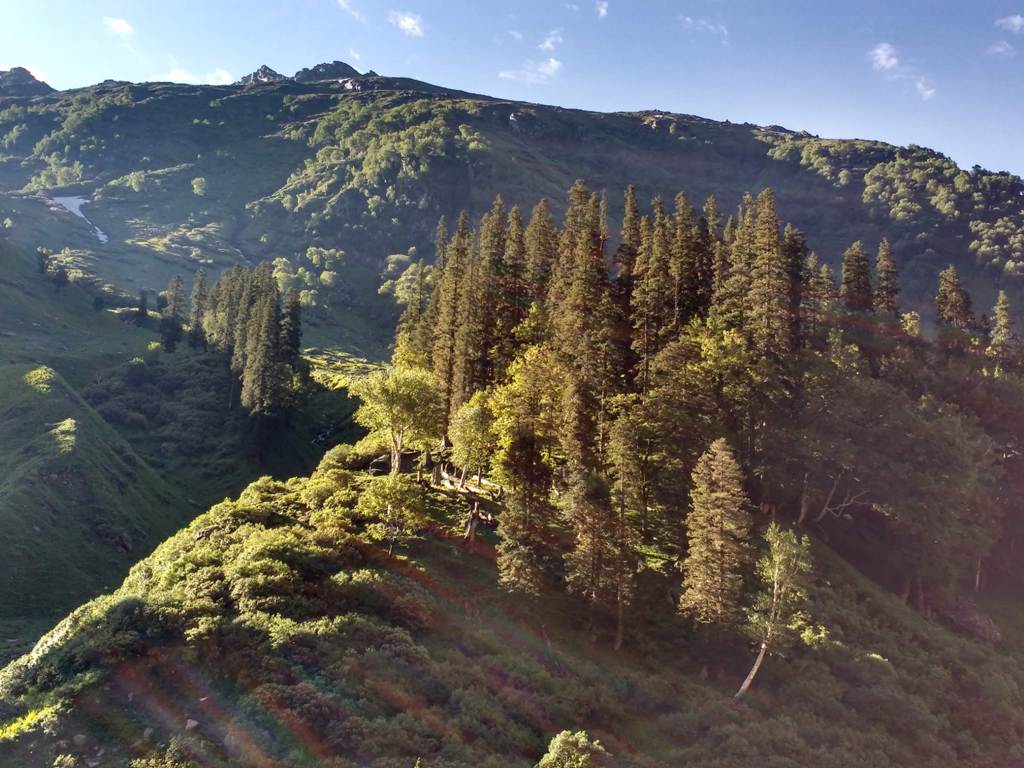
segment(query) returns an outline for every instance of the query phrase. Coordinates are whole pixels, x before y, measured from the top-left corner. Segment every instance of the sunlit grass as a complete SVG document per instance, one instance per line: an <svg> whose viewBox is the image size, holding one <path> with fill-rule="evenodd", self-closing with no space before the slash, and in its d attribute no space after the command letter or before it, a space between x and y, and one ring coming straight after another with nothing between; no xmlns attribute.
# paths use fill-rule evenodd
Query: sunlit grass
<svg viewBox="0 0 1024 768"><path fill-rule="evenodd" d="M52 389L55 373L52 369L46 366L41 366L30 371L23 376L23 381L37 391L44 394L49 393Z"/></svg>
<svg viewBox="0 0 1024 768"><path fill-rule="evenodd" d="M12 741L25 734L54 722L59 706L52 705L30 711L18 718L8 723L0 725L0 743Z"/></svg>
<svg viewBox="0 0 1024 768"><path fill-rule="evenodd" d="M77 428L77 421L73 418L67 418L54 426L49 432L54 438L61 453L64 454L71 453L75 448Z"/></svg>

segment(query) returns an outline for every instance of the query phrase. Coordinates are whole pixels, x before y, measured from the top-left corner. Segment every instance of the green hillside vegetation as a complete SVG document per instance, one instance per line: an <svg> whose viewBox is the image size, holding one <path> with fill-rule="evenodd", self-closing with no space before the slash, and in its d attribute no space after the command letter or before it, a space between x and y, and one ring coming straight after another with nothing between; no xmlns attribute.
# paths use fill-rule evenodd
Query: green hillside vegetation
<svg viewBox="0 0 1024 768"><path fill-rule="evenodd" d="M781 766L992 765L991 756L1012 760L1022 732L1019 665L1009 657L929 623L817 544L808 613L815 623L805 642L783 659L773 658L741 705L731 699L749 657L741 653L712 680L701 679L703 661L690 645L693 625L664 606L663 593L677 577L666 573L640 590L651 619L634 624L626 651L616 654L579 624L580 606L551 587L540 601L528 605L496 588L492 534L467 547L460 534L465 502L452 492L431 492L426 536L394 559L359 535L365 523L352 508L368 478L349 469L338 451L329 454L313 477L281 483L263 480L202 516L137 566L119 591L82 607L55 629L31 655L5 669L0 680L2 696L36 713L56 706L46 732L28 728L0 747L6 764L48 765L62 753L84 762L104 748L104 763L125 764L128 760L178 755L183 765L388 766L533 766L550 737L562 729L586 729L603 744L617 766L703 765L724 767L768 764Z"/></svg>
<svg viewBox="0 0 1024 768"><path fill-rule="evenodd" d="M1016 293L1023 252L1019 234L1024 219L1019 178L978 168L962 170L936 151L863 140L824 139L774 126L764 127L654 111L604 114L522 103L457 92L413 80L372 75L316 82L282 81L249 87L114 83L31 98L7 98L0 109L0 177L16 236L31 245L50 245L38 222L55 218L31 192L90 196L89 217L111 237L107 245L92 243L99 279L129 288L161 287L175 273L283 258L310 273L307 289L317 290L324 269L308 260L309 248L335 249L347 255L342 283L346 308L363 316L382 307L372 299L376 276L386 254L428 249L438 215L453 219L462 208L480 216L497 193L524 208L543 196L556 201L578 175L595 189L613 191L632 180L642 197L669 196L681 188L694 200L716 193L723 210L733 210L747 192L770 185L796 225L815 242L821 259L837 267L843 248L857 238L875 241L887 236L900 255L906 299L923 311L938 271L956 262L970 288L987 303L995 300L994 284ZM79 219L79 236L90 235Z"/></svg>
<svg viewBox="0 0 1024 768"><path fill-rule="evenodd" d="M0 653L8 657L34 642L57 615L117 584L133 563L210 504L233 494L264 472L284 477L310 471L326 447L351 435L353 405L340 391L344 371L363 370L368 364L337 352L316 362L316 378L326 383L309 385L304 406L278 431L276 440L258 456L252 445L250 420L245 410L227 405L232 375L224 356L191 349L186 342L173 355L159 350L160 320L153 311L140 321L134 309L107 304L119 298L80 278L59 253L40 259L0 240L4 276L0 281L0 301L6 309L0 321L0 456L4 470L0 506L0 536L7 545L0 588ZM61 269L70 275L66 285L55 279Z"/></svg>
<svg viewBox="0 0 1024 768"><path fill-rule="evenodd" d="M944 268L932 288L936 334L926 338L917 312L902 310L901 276L891 243L848 245L836 275L794 225L783 226L772 190L745 197L734 219L723 216L713 196L697 207L681 193L668 205L627 188L621 206L576 181L558 224L543 201L527 215L497 198L484 216L437 225L433 260L398 260L392 289L402 308L391 365L351 382L365 438L330 449L309 478L256 480L235 500L216 505L134 567L120 589L82 606L0 674L0 753L13 764L71 766L101 759L146 766L520 766L541 765L887 766L991 768L1024 759L1020 624L1011 596L1018 589L1024 357L1006 292L983 321L955 266ZM285 332L263 333L287 317L270 266L225 273L201 317L216 356L246 336L239 403L265 426L289 412L296 373ZM613 251L609 208L623 224Z"/></svg>
<svg viewBox="0 0 1024 768"><path fill-rule="evenodd" d="M54 370L46 366L8 365L0 367L0 390L3 394L0 424L4 437L0 476L0 510L5 556L0 567L0 610L5 618L52 615L116 584L130 565L188 519L178 513L174 492Z"/></svg>

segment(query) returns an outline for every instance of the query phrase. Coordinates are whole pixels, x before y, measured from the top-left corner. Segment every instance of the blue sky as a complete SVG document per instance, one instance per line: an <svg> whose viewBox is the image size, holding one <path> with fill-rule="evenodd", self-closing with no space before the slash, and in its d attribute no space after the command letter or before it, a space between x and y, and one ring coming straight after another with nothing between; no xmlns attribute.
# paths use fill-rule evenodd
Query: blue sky
<svg viewBox="0 0 1024 768"><path fill-rule="evenodd" d="M384 74L408 76L480 93L597 110L657 108L740 122L781 125L831 137L878 138L900 144L917 143L941 150L963 165L1024 173L1022 78L1024 74L1024 1L903 0L843 2L800 0L473 0L158 0L0 0L0 69L26 65L59 89L87 85L107 78L223 82L233 80L265 63L286 75L321 61L337 59Z"/></svg>

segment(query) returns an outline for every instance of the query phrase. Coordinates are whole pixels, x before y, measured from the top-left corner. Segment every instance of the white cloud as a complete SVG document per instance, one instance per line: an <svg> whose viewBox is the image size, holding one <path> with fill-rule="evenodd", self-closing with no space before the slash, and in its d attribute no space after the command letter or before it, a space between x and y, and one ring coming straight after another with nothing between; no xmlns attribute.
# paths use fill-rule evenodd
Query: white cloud
<svg viewBox="0 0 1024 768"><path fill-rule="evenodd" d="M552 52L565 41L561 33L561 29L551 31L538 46L540 49L548 52Z"/></svg>
<svg viewBox="0 0 1024 768"><path fill-rule="evenodd" d="M418 15L408 12L401 12L390 10L388 17L389 23L401 30L405 35L416 37L424 37L424 32L422 18Z"/></svg>
<svg viewBox="0 0 1024 768"><path fill-rule="evenodd" d="M546 83L561 71L563 64L557 59L551 57L541 62L528 61L518 70L504 70L498 73L500 78L532 85Z"/></svg>
<svg viewBox="0 0 1024 768"><path fill-rule="evenodd" d="M354 49L350 48L349 50L349 54L351 58L358 62L361 58L361 54Z"/></svg>
<svg viewBox="0 0 1024 768"><path fill-rule="evenodd" d="M597 15L599 19L604 19L609 14L609 4L608 0L596 0L595 9Z"/></svg>
<svg viewBox="0 0 1024 768"><path fill-rule="evenodd" d="M367 23L367 18L365 14L356 8L350 0L337 0L339 7L354 19L359 22L364 24Z"/></svg>
<svg viewBox="0 0 1024 768"><path fill-rule="evenodd" d="M868 54L874 69L880 71L893 70L899 66L899 59L895 47L888 43L883 42L875 46Z"/></svg>
<svg viewBox="0 0 1024 768"><path fill-rule="evenodd" d="M112 33L124 39L131 37L135 31L132 25L124 19L120 18L104 17L103 22Z"/></svg>
<svg viewBox="0 0 1024 768"><path fill-rule="evenodd" d="M524 36L523 33L517 30L509 30L508 33L509 37L518 42L522 41Z"/></svg>
<svg viewBox="0 0 1024 768"><path fill-rule="evenodd" d="M925 77L917 76L913 78L914 85L917 92L921 99L925 101L929 100L936 94L937 90Z"/></svg>
<svg viewBox="0 0 1024 768"><path fill-rule="evenodd" d="M1011 43L1001 40L994 43L987 48L986 52L990 55L1003 58L1012 58L1016 56L1017 52L1016 48Z"/></svg>
<svg viewBox="0 0 1024 768"><path fill-rule="evenodd" d="M867 52L867 56L873 69L881 73L885 79L894 82L900 82L909 83L917 94L924 102L933 98L938 91L927 76L921 74L916 68L901 62L897 49L892 44L882 42Z"/></svg>
<svg viewBox="0 0 1024 768"><path fill-rule="evenodd" d="M996 20L996 26L1016 34L1024 33L1024 15L1016 14Z"/></svg>
<svg viewBox="0 0 1024 768"><path fill-rule="evenodd" d="M682 16L680 20L682 21L684 27L690 30L714 35L719 37L722 45L728 45L729 39L729 31L725 23L713 22L705 18L700 17Z"/></svg>
<svg viewBox="0 0 1024 768"><path fill-rule="evenodd" d="M579 11L580 7L577 3L569 2L564 5L566 9L574 12Z"/></svg>
<svg viewBox="0 0 1024 768"><path fill-rule="evenodd" d="M202 76L193 73L179 67L174 67L153 79L157 81L163 81L190 84L227 85L233 83L235 79L228 71L222 68L218 68Z"/></svg>

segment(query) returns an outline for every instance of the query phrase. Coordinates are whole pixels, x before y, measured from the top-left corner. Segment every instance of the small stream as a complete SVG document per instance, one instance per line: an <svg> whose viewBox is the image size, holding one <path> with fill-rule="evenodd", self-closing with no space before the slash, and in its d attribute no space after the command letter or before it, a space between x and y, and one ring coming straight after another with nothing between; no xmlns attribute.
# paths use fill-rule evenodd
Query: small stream
<svg viewBox="0 0 1024 768"><path fill-rule="evenodd" d="M107 235L86 216L82 211L82 207L90 202L88 198L80 196L69 196L65 197L53 197L52 200L58 204L66 210L79 217L91 226L97 239L101 243L107 243L109 239Z"/></svg>

